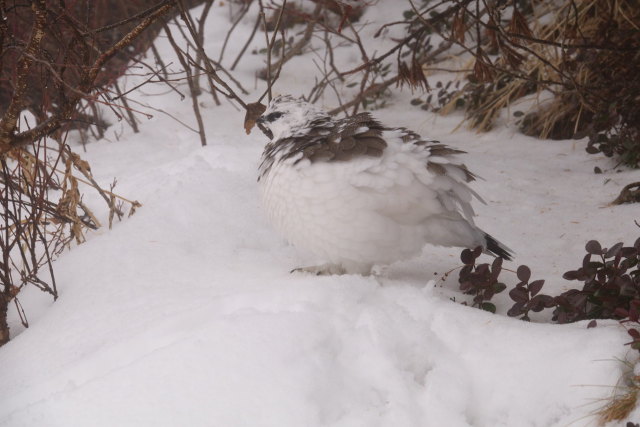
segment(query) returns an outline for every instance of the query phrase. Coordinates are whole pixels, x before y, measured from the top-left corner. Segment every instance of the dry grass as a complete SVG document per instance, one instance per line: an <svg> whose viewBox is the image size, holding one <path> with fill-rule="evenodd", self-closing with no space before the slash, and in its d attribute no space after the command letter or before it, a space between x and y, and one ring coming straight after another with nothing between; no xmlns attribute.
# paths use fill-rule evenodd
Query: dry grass
<svg viewBox="0 0 640 427"><path fill-rule="evenodd" d="M640 45L640 32L635 35L631 35L640 25L640 12L630 9L631 2L623 0L584 0L575 2L575 10L569 3L555 12L552 24L540 28L540 38L548 40L564 34L562 41L569 44L593 46L584 48L566 49L557 47L541 49L540 55L549 62L545 64L538 60L531 60L524 64L524 73L540 76L544 73L551 80L561 82L564 86L555 86L556 96L552 103L530 116L528 121L522 123L525 133L546 138L568 138L590 128L594 117L605 114L612 104L624 90L625 79L630 85L634 80L640 60L629 51L616 51L617 47L624 49ZM603 123L597 131L608 128L608 123Z"/></svg>
<svg viewBox="0 0 640 427"><path fill-rule="evenodd" d="M622 421L627 420L630 413L637 407L638 401L638 396L640 392L640 376L632 376L627 380L628 385L621 387L617 387L610 401L602 408L596 414L601 425L614 421Z"/></svg>
<svg viewBox="0 0 640 427"><path fill-rule="evenodd" d="M467 38L458 37L465 51L473 54L472 64L467 63L459 73L467 78L469 83L451 96L449 104L439 109L443 115L464 104L468 126L481 131L489 131L502 111L520 98L534 98L544 92L552 92L553 98L543 104L535 104L519 123L522 131L526 134L543 138L562 139L592 135L615 128L625 141L637 139L640 114L637 99L640 94L640 54L640 9L634 0L574 0L566 2L551 1L528 3L533 10L526 11L526 21L520 11L508 20L505 9L485 9L478 19L474 14L467 18ZM507 10L516 12L525 2L518 2L518 8Z"/></svg>

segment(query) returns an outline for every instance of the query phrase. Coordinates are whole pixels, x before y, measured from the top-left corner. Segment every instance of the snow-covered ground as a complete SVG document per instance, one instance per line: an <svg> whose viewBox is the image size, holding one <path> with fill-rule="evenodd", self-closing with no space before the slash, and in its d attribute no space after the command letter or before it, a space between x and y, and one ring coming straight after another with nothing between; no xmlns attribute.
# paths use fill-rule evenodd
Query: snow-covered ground
<svg viewBox="0 0 640 427"><path fill-rule="evenodd" d="M167 115L156 114L135 134L128 128L116 142L121 123L110 128L109 139L90 143L85 154L98 181L106 185L117 176L117 192L144 204L133 217L89 235L87 242L63 254L55 264L60 297L55 304L34 289L21 295L32 327L23 331L14 312L12 341L0 349L0 426L448 426L500 427L597 426L594 413L604 405L636 356L626 345L628 335L617 322L602 321L597 328L587 329L586 324L557 325L548 323L548 314L531 324L507 317L508 298L499 295L496 316L458 303L471 299L459 292L456 273L441 281L444 272L460 265L458 249L426 247L421 257L395 264L374 278L352 275L321 277L288 273L293 268L320 261L287 245L265 220L257 197L256 168L266 138L257 131L247 137L242 126L243 114L227 104L216 108L208 96L201 96L209 146L200 147L198 136ZM547 278L544 292L555 295L576 284L561 280L562 273L580 265L585 241L595 238L607 246L619 241L633 242L639 233L632 220L638 219L638 206L607 206L623 185L640 179L640 171L611 171L613 161L584 153L584 141L540 141L520 135L510 123L484 135L456 128L461 116L440 117L410 106L411 93L396 93L386 109L374 112L384 123L408 127L468 152L463 161L483 178L473 185L488 205L477 204L478 224L517 252L513 266L529 264L535 278ZM316 69L307 57L296 57L284 68L276 92L307 93ZM190 99L180 102L172 93L156 97L150 85L136 98L193 125ZM229 24L227 8L216 4L208 23L207 49L218 53ZM237 76L253 90L250 102L265 88L253 78L264 56L246 54ZM239 26L227 50L231 61L251 30L257 11L253 9ZM363 20L389 19L402 12L389 0L370 9ZM359 54L346 50L336 52L344 67L359 65ZM102 202L89 190L86 201L96 207ZM167 42L158 43L166 59L172 56ZM370 25L362 33L369 38L378 26ZM376 39L379 52L391 41ZM505 281L514 285L517 279L504 272ZM605 170L600 176L592 173L595 165ZM640 421L638 409L629 420ZM254 46L261 47L264 39L257 37Z"/></svg>

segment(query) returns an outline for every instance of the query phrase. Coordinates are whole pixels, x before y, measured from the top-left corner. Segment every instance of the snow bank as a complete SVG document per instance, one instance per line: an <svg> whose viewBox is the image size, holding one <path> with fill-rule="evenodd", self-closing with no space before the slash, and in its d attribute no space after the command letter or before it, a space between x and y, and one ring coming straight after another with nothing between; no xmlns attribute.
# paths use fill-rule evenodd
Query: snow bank
<svg viewBox="0 0 640 427"><path fill-rule="evenodd" d="M126 131L120 141L91 143L85 156L101 183L118 176L117 192L144 204L133 217L90 236L88 242L65 253L56 263L61 298L53 304L31 290L22 297L33 326L24 331L14 325L14 339L0 350L0 426L472 426L476 427L595 426L594 412L602 406L627 367L620 361L634 356L625 345L626 333L616 322L602 322L593 330L583 323L561 326L506 318L507 300L502 301L495 316L456 303L468 298L458 292L455 273L442 283L438 277L460 264L456 249L427 248L421 257L393 265L379 277L343 276L319 277L288 273L292 268L318 261L284 243L266 222L258 206L256 168L265 137L255 133L247 138L241 126L242 115L229 106L215 107L203 98L210 146L201 149L197 136L166 115L158 114L136 134ZM637 207L601 207L615 195L620 183L639 178L637 172L592 174L593 164L608 164L606 159L586 155L580 143L535 141L505 128L482 136L465 131L449 134L461 118L436 118L408 105L408 93L392 100L392 107L376 113L383 121L406 126L470 152L464 161L484 179L474 187L489 203L478 207L479 225L517 251L516 263L530 264L535 278L549 278L547 293L559 293L568 284L558 279L562 272L576 266L586 239L597 238L612 243L638 233L632 226ZM300 94L306 86L300 76L314 67L298 57L283 71L281 87ZM168 96L139 98L191 123L190 100L179 103ZM226 17L220 8L211 18L211 50L218 51ZM242 61L246 82L262 57ZM251 15L238 28L245 37L253 24ZM97 197L88 195L87 203L99 203ZM603 188L605 177L614 181Z"/></svg>

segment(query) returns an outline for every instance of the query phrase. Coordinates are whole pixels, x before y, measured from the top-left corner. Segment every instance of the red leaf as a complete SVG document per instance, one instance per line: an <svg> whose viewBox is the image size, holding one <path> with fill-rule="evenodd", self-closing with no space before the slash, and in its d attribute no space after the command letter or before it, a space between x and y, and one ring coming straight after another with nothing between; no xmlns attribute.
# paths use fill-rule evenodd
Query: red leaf
<svg viewBox="0 0 640 427"><path fill-rule="evenodd" d="M475 258L473 255L472 251L469 249L464 249L461 253L460 257L462 262L467 265L475 263L474 262Z"/></svg>
<svg viewBox="0 0 640 427"><path fill-rule="evenodd" d="M500 274L502 267L503 259L500 257L496 257L492 263L491 276L492 281L496 280Z"/></svg>
<svg viewBox="0 0 640 427"><path fill-rule="evenodd" d="M512 289L509 293L509 295L511 299L518 303L526 303L529 299L526 291L522 288L517 287Z"/></svg>
<svg viewBox="0 0 640 427"><path fill-rule="evenodd" d="M522 265L518 267L517 272L517 276L520 281L524 282L528 282L531 276L531 270L526 265Z"/></svg>
<svg viewBox="0 0 640 427"><path fill-rule="evenodd" d="M602 248L599 242L595 240L590 240L585 246L586 251L590 254L599 255L602 253Z"/></svg>
<svg viewBox="0 0 640 427"><path fill-rule="evenodd" d="M524 313L524 304L519 302L517 302L508 310L507 315L511 317L515 317L520 315Z"/></svg>
<svg viewBox="0 0 640 427"><path fill-rule="evenodd" d="M543 280L537 280L530 283L529 282L528 288L531 295L532 296L534 296L538 294L542 287L545 281Z"/></svg>
<svg viewBox="0 0 640 427"><path fill-rule="evenodd" d="M607 251L605 255L606 258L610 258L616 256L620 250L623 246L623 244L622 242L618 242Z"/></svg>

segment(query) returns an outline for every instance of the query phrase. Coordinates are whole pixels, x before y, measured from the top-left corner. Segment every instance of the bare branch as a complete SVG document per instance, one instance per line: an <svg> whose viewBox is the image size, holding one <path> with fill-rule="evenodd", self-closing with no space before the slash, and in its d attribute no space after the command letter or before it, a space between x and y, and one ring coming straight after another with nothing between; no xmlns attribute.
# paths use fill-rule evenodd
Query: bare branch
<svg viewBox="0 0 640 427"><path fill-rule="evenodd" d="M12 98L0 121L0 155L12 148L12 143L11 138L16 129L19 115L23 107L24 99L27 87L29 74L33 61L37 54L41 42L44 35L44 30L46 23L46 9L45 0L36 0L32 2L32 8L35 17L30 38L22 56L17 65L18 74Z"/></svg>
<svg viewBox="0 0 640 427"><path fill-rule="evenodd" d="M252 31L249 37L241 50L234 61L230 69L232 71L234 70L237 65L247 49L254 37L260 24L261 20L261 19L260 15L258 15Z"/></svg>
<svg viewBox="0 0 640 427"><path fill-rule="evenodd" d="M193 109L198 126L201 143L202 146L207 146L206 135L197 97L198 95L195 84L192 71L184 56L182 51L176 42L168 25L164 23L164 29L169 41L173 48L187 76L187 81L190 91Z"/></svg>

